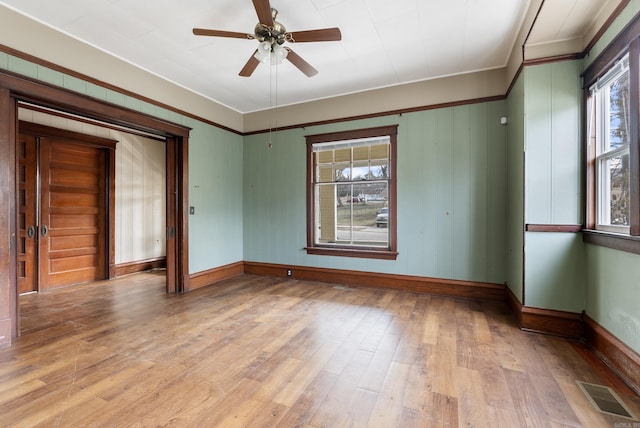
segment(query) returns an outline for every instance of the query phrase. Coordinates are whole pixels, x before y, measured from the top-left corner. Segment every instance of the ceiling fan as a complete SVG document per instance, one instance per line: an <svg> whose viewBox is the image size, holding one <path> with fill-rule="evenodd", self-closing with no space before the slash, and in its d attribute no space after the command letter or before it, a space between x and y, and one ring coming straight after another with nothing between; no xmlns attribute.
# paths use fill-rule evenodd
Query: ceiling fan
<svg viewBox="0 0 640 428"><path fill-rule="evenodd" d="M279 63L285 58L306 75L310 78L319 72L290 48L282 46L285 42L294 43L308 42L341 41L341 33L339 28L331 28L291 32L287 32L285 27L275 20L279 12L275 9L271 8L269 0L252 0L259 20L253 34L198 28L193 29L194 35L211 36L256 40L260 42L259 46L239 73L240 76L249 77L261 62L268 63L273 60Z"/></svg>

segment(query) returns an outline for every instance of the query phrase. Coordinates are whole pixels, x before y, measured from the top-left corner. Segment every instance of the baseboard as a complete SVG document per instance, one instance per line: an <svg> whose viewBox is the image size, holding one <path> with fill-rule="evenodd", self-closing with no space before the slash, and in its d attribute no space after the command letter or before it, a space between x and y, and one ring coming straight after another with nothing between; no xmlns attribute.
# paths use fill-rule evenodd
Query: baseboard
<svg viewBox="0 0 640 428"><path fill-rule="evenodd" d="M217 282L242 274L244 271L244 262L237 262L235 263L215 268L189 275L189 289L184 291L188 291L209 285L215 284Z"/></svg>
<svg viewBox="0 0 640 428"><path fill-rule="evenodd" d="M499 301L505 301L505 286L501 284L486 283L401 275L311 267L249 262L244 262L244 273L251 274L269 276L288 277L287 272L291 269L291 278L295 279L333 283L354 286L366 286L451 296L456 297L482 300Z"/></svg>
<svg viewBox="0 0 640 428"><path fill-rule="evenodd" d="M582 314L578 313L528 307L521 304L518 299L507 286L506 291L507 302L516 316L519 327L524 330L546 334L550 334L575 339L582 339L584 336L584 328Z"/></svg>
<svg viewBox="0 0 640 428"><path fill-rule="evenodd" d="M638 395L640 395L640 355L621 341L591 318L587 316L584 317L585 333L585 339L598 357L614 372L625 381L626 384Z"/></svg>
<svg viewBox="0 0 640 428"><path fill-rule="evenodd" d="M166 268L166 257L160 257L149 259L119 264L114 266L115 270L115 276L117 277L129 274L155 269Z"/></svg>
<svg viewBox="0 0 640 428"><path fill-rule="evenodd" d="M515 314L520 328L524 330L547 334L551 334L583 341L592 349L596 356L600 359L637 394L640 395L640 355L625 344L588 316L583 314L534 308L523 306L511 291L507 288L507 301Z"/></svg>

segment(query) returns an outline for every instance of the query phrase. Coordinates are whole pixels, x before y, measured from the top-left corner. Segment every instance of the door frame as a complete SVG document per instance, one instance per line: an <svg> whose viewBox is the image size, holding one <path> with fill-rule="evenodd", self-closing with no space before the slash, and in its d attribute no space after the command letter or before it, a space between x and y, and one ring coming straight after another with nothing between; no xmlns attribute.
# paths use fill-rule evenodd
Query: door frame
<svg viewBox="0 0 640 428"><path fill-rule="evenodd" d="M0 343L6 340L2 335L8 328L11 337L19 336L19 323L16 260L16 239L17 235L16 212L16 167L15 153L18 134L18 103L21 101L79 116L160 136L166 138L166 157L167 161L166 182L167 210L166 226L167 234L167 262L166 293L180 293L189 289L188 264L188 145L190 128L123 107L109 103L39 81L4 71L0 71L0 153L9 154L0 157L0 197L0 205L10 208L0 210L0 284Z"/></svg>

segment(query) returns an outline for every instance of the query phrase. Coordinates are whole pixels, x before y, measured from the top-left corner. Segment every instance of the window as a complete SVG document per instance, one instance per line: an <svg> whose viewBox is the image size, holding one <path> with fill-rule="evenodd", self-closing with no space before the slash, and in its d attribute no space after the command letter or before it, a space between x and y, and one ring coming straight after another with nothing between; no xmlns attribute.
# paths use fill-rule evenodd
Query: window
<svg viewBox="0 0 640 428"><path fill-rule="evenodd" d="M353 131L307 136L308 172L307 209L307 253L314 254L391 259L396 259L396 167L395 163L397 126L390 126Z"/></svg>
<svg viewBox="0 0 640 428"><path fill-rule="evenodd" d="M629 233L630 218L630 167L629 159L630 137L630 95L628 55L622 59L595 84L591 88L592 109L595 122L595 167L596 229L620 233Z"/></svg>
<svg viewBox="0 0 640 428"><path fill-rule="evenodd" d="M583 83L585 91L587 152L586 161L586 229L583 235L585 242L640 254L640 49L640 26L630 24L592 63L583 74ZM635 19L640 24L640 18Z"/></svg>

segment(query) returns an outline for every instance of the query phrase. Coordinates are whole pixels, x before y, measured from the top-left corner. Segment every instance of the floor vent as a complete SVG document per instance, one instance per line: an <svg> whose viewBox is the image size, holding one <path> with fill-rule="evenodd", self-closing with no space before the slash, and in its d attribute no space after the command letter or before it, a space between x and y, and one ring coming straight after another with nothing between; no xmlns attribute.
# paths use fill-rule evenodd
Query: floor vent
<svg viewBox="0 0 640 428"><path fill-rule="evenodd" d="M591 403L597 410L603 413L633 420L638 420L634 414L629 409L615 392L610 388L606 386L577 381L577 383Z"/></svg>

